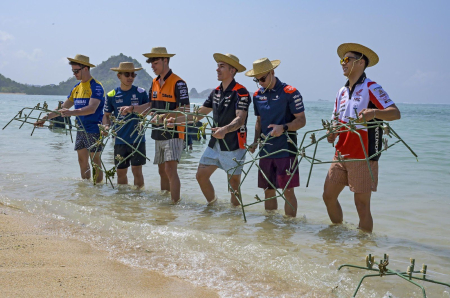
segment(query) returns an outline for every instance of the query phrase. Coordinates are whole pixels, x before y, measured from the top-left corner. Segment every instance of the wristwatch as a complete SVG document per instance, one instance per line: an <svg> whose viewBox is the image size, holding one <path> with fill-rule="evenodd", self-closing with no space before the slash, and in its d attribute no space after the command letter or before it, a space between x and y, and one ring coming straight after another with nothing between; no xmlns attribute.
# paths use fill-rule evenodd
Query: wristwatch
<svg viewBox="0 0 450 298"><path fill-rule="evenodd" d="M288 126L286 123L283 127L283 131L285 132L288 131Z"/></svg>

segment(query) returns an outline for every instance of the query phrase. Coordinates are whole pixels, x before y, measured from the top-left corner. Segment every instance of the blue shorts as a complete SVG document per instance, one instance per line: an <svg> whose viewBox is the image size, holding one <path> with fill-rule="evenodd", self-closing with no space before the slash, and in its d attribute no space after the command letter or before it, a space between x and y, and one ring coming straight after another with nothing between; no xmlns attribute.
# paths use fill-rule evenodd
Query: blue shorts
<svg viewBox="0 0 450 298"><path fill-rule="evenodd" d="M242 171L243 165L242 165L245 161L245 157L246 149L239 149L232 151L222 151L220 148L219 141L216 141L214 148L207 147L200 160L199 163L205 165L213 165L224 170L230 175L240 175Z"/></svg>

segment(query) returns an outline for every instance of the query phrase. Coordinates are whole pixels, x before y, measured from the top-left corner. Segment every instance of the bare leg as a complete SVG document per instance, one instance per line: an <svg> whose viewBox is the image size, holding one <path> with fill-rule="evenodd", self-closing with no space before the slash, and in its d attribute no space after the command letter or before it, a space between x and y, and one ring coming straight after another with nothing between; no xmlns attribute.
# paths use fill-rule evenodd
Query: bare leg
<svg viewBox="0 0 450 298"><path fill-rule="evenodd" d="M125 169L117 169L117 183L121 185L126 185L128 184L127 173L128 168L123 168Z"/></svg>
<svg viewBox="0 0 450 298"><path fill-rule="evenodd" d="M286 199L291 205L289 205L286 201L285 203L284 210L285 208L285 213L287 216L296 217L297 211L297 200L295 195L294 188L289 188L285 190L284 194ZM293 210L292 206L293 207L295 208Z"/></svg>
<svg viewBox="0 0 450 298"><path fill-rule="evenodd" d="M211 176L218 167L213 165L209 165L199 164L198 170L197 171L196 178L203 193L205 197L208 202L212 202L214 200L215 196L215 191L210 179Z"/></svg>
<svg viewBox="0 0 450 298"><path fill-rule="evenodd" d="M369 193L355 193L354 196L355 203L356 207L359 217L360 221L359 224L359 228L363 231L371 233L373 229L373 220L371 215L370 206L371 192Z"/></svg>
<svg viewBox="0 0 450 298"><path fill-rule="evenodd" d="M174 203L177 203L180 199L180 187L181 189L180 180L177 171L178 161L167 161L163 164L165 164L165 171L169 181L170 186L171 198Z"/></svg>
<svg viewBox="0 0 450 298"><path fill-rule="evenodd" d="M268 210L277 210L278 204L277 205L277 200L276 198L264 202L265 204L265 209ZM265 192L265 199L275 196L276 192L276 190L274 189L266 189Z"/></svg>
<svg viewBox="0 0 450 298"><path fill-rule="evenodd" d="M100 152L94 153L96 152L91 152L90 155L93 160L93 162L97 165L99 170L98 170L96 174L97 176L96 183L100 183L103 179L103 171L101 171L101 161Z"/></svg>
<svg viewBox="0 0 450 298"><path fill-rule="evenodd" d="M240 204L240 203L236 196L233 192L233 190L237 192L239 191L239 187L241 175L231 175L231 179L229 181L230 185L232 189L230 189L231 193L231 198L230 200L232 205L235 206L239 206ZM228 178L230 178L230 175L228 175Z"/></svg>
<svg viewBox="0 0 450 298"><path fill-rule="evenodd" d="M158 164L158 168L160 177L161 178L160 185L162 191L164 191L165 190L170 192L170 184L169 179L166 173L165 164L166 163L161 163L163 164Z"/></svg>
<svg viewBox="0 0 450 298"><path fill-rule="evenodd" d="M323 199L326 206L331 221L336 224L341 224L343 220L343 214L341 206L338 200L339 195L346 185L342 184L335 184L327 180L326 179L324 187Z"/></svg>
<svg viewBox="0 0 450 298"><path fill-rule="evenodd" d="M84 148L84 149L77 150L78 158L78 160L80 168L81 178L84 179L90 179L91 175L90 169L89 158L88 150Z"/></svg>
<svg viewBox="0 0 450 298"><path fill-rule="evenodd" d="M144 185L144 179L142 171L142 166L131 166L132 171L134 178L134 185L138 187L138 188L142 188Z"/></svg>

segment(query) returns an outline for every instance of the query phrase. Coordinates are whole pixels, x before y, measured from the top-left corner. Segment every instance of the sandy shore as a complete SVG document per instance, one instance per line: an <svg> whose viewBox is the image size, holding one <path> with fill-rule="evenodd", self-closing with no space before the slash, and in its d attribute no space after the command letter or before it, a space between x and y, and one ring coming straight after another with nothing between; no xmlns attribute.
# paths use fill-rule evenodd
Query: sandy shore
<svg viewBox="0 0 450 298"><path fill-rule="evenodd" d="M90 245L77 240L67 239L49 235L37 227L37 221L33 216L4 206L0 204L0 288L2 297L220 297L214 291L192 285L187 282L176 278L166 277L156 272L140 269L132 268L108 258L107 252L93 249Z"/></svg>

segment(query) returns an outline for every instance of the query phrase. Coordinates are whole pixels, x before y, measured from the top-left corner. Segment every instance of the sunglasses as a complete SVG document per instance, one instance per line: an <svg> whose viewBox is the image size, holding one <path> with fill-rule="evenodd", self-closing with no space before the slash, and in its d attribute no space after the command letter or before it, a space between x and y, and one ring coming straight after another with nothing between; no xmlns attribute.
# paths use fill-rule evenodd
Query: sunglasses
<svg viewBox="0 0 450 298"><path fill-rule="evenodd" d="M340 59L340 64L342 65L348 63L350 59L355 59L357 61L362 60L360 59L364 56L362 56L358 59L355 57L345 57L342 59Z"/></svg>
<svg viewBox="0 0 450 298"><path fill-rule="evenodd" d="M265 82L267 77L270 73L269 71L269 73L262 77L258 79L259 78L254 78L253 81L257 83L260 82L264 83Z"/></svg>
<svg viewBox="0 0 450 298"><path fill-rule="evenodd" d="M138 75L136 73L132 72L133 73L127 72L124 72L120 74L123 74L126 78L127 76L127 78L131 76L133 78L134 78Z"/></svg>
<svg viewBox="0 0 450 298"><path fill-rule="evenodd" d="M79 72L84 68L79 68L81 69L72 69L73 74L78 74L78 72Z"/></svg>

